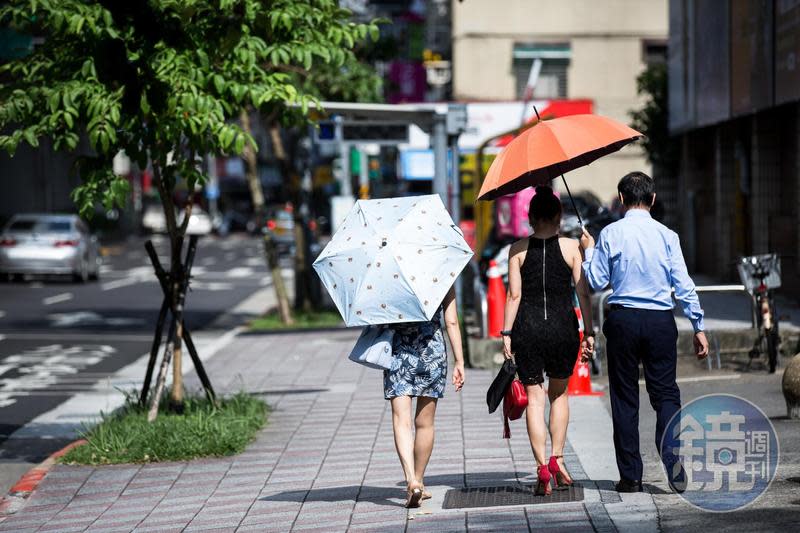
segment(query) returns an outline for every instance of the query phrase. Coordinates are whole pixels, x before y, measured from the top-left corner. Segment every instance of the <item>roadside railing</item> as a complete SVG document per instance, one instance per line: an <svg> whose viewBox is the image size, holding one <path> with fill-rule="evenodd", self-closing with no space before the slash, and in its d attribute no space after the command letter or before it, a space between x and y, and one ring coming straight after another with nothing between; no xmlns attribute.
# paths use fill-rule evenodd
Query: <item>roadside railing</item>
<svg viewBox="0 0 800 533"><path fill-rule="evenodd" d="M699 293L742 292L748 296L751 306L751 327L755 328L757 324L756 303L751 293L741 284L722 284L714 285L696 286L695 291ZM611 289L606 289L601 291L597 299L596 319L594 328L596 335L596 340L603 339L596 349L596 359L606 355L605 350L605 338L600 335L605 318L605 314L608 300L612 293ZM712 361L716 363L716 368L721 369L720 344L718 336L712 331L707 330L706 334L708 338L710 346L710 353L708 358L706 359L708 370L713 370L713 365ZM598 362L594 368L602 369L602 365Z"/></svg>

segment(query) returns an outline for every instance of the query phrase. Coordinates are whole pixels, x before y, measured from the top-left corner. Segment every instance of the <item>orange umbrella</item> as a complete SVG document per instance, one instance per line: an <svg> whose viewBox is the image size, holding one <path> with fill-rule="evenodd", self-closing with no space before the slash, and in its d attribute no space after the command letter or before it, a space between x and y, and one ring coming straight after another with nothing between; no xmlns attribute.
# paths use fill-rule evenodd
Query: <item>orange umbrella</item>
<svg viewBox="0 0 800 533"><path fill-rule="evenodd" d="M492 200L505 195L515 193L528 187L544 184L569 171L589 164L599 158L613 152L642 137L641 133L615 120L597 115L584 114L567 116L539 122L514 139L494 160L483 182L478 200Z"/></svg>

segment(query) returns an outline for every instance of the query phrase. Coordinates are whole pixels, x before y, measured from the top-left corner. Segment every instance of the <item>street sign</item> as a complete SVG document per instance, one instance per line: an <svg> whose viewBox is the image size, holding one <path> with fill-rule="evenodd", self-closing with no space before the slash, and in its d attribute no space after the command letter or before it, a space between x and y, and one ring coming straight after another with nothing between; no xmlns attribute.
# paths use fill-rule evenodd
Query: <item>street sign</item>
<svg viewBox="0 0 800 533"><path fill-rule="evenodd" d="M340 130L334 121L329 120L319 122L314 134L315 142L320 144L341 142L353 144L371 144L390 145L405 144L409 142L409 122L393 121L376 121L372 120L356 121L342 121Z"/></svg>
<svg viewBox="0 0 800 533"><path fill-rule="evenodd" d="M389 144L393 145L407 143L409 138L408 123L404 122L375 122L371 121L357 122L346 122L342 123L342 141L352 143L366 143Z"/></svg>

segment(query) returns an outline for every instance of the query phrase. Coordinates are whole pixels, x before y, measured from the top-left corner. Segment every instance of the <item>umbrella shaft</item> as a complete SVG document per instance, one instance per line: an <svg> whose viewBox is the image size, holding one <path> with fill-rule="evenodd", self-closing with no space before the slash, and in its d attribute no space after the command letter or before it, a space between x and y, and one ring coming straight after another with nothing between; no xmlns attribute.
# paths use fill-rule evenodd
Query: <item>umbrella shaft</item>
<svg viewBox="0 0 800 533"><path fill-rule="evenodd" d="M583 223L579 212L572 196L565 178L562 173L561 177L575 212L579 222L582 229L583 227Z"/></svg>

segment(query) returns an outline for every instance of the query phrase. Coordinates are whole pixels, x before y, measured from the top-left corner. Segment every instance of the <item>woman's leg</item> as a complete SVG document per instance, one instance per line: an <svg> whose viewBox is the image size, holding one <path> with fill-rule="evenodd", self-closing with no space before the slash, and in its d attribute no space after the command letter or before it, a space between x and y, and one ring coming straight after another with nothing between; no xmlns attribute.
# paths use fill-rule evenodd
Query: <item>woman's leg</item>
<svg viewBox="0 0 800 533"><path fill-rule="evenodd" d="M418 397L416 409L415 426L416 431L414 441L414 461L415 479L424 485L424 473L431 455L434 443L434 421L437 402L437 398L422 397Z"/></svg>
<svg viewBox="0 0 800 533"><path fill-rule="evenodd" d="M408 396L400 396L391 399L393 428L395 445L404 473L407 484L412 488L416 486L417 482L415 475L414 448L414 438L412 432L412 419L411 412L412 398Z"/></svg>
<svg viewBox="0 0 800 533"><path fill-rule="evenodd" d="M544 412L546 400L543 384L525 385L528 401L528 406L526 410L526 418L528 434L535 459L538 465L547 464L546 451L546 439L547 431L544 416Z"/></svg>
<svg viewBox="0 0 800 533"><path fill-rule="evenodd" d="M548 393L550 404L550 411L549 428L552 446L552 455L558 456L559 467L564 471L563 454L569 419L569 409L567 389L568 383L568 379L556 379L550 378L548 388Z"/></svg>

